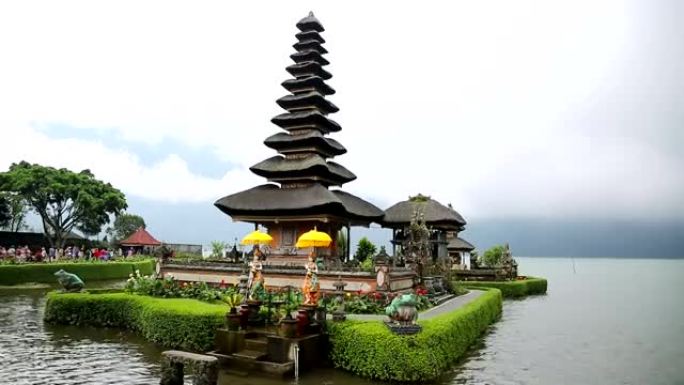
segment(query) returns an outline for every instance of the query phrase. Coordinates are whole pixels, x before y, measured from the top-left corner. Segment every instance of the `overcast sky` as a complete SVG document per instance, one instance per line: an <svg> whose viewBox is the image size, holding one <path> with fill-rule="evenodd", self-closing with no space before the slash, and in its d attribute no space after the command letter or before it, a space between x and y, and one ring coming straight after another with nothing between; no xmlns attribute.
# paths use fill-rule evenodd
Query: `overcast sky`
<svg viewBox="0 0 684 385"><path fill-rule="evenodd" d="M325 27L331 84L338 92L330 98L342 110L332 116L344 129L332 136L348 148L348 153L336 159L359 177L343 188L384 208L419 192L452 205L468 219L498 217L645 220L684 220L684 22L684 3L676 1L498 1L248 2L160 1L6 2L0 3L0 170L21 159L76 170L88 168L135 199L180 204L212 203L218 198L265 182L249 172L248 167L275 154L261 142L279 129L269 119L281 111L274 101L287 93L279 84L289 77L284 68L291 63L296 22L312 9Z"/></svg>

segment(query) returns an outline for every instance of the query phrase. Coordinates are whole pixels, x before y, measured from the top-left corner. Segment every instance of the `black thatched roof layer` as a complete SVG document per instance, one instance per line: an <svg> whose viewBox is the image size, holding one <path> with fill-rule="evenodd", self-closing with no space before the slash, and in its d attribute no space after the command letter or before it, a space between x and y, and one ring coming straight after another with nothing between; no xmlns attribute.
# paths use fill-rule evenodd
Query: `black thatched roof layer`
<svg viewBox="0 0 684 385"><path fill-rule="evenodd" d="M285 113L278 115L271 119L271 122L286 130L315 129L325 133L336 132L341 130L340 125L334 121L328 118L320 112L316 110L308 110L306 111L300 111L289 113Z"/></svg>
<svg viewBox="0 0 684 385"><path fill-rule="evenodd" d="M324 28L318 19L314 16L313 12L309 12L308 16L300 20L295 26L302 31L312 31L323 32Z"/></svg>
<svg viewBox="0 0 684 385"><path fill-rule="evenodd" d="M331 138L326 137L318 131L310 131L302 135L293 135L282 132L275 134L269 137L264 141L265 145L278 151L284 154L298 152L302 152L307 149L330 156L334 156L341 155L347 152L346 148L337 141Z"/></svg>
<svg viewBox="0 0 684 385"><path fill-rule="evenodd" d="M294 62L299 63L311 61L316 62L322 66L330 64L328 60L323 57L322 54L315 50L311 49L301 50L290 55L290 57Z"/></svg>
<svg viewBox="0 0 684 385"><path fill-rule="evenodd" d="M337 190L331 191L319 184L313 184L307 187L293 188L281 188L272 184L265 184L222 198L215 202L215 206L225 213L232 216L258 216L271 217L275 216L332 215L367 223L380 221L383 215L383 211L368 202L351 194Z"/></svg>
<svg viewBox="0 0 684 385"><path fill-rule="evenodd" d="M316 109L325 114L333 113L339 111L339 108L325 98L325 96L318 92L314 91L304 93L300 93L295 95L287 95L278 99L276 102L280 107L289 111Z"/></svg>
<svg viewBox="0 0 684 385"><path fill-rule="evenodd" d="M346 207L347 211L358 216L369 216L371 212L375 218L378 220L384 216L384 212L371 203L364 200L350 193L340 190L330 190Z"/></svg>
<svg viewBox="0 0 684 385"><path fill-rule="evenodd" d="M281 83L284 88L293 94L297 94L305 92L315 91L323 95L331 95L335 93L335 90L324 82L323 78L316 76L305 77L307 78L295 79L288 79Z"/></svg>
<svg viewBox="0 0 684 385"><path fill-rule="evenodd" d="M354 174L339 164L326 160L318 154L312 154L301 158L288 159L281 156L275 156L267 159L251 167L250 170L258 175L266 177L274 181L291 181L295 179L326 180L328 185L341 185L357 178Z"/></svg>
<svg viewBox="0 0 684 385"><path fill-rule="evenodd" d="M313 40L317 41L321 44L325 44L325 41L321 35L317 32L312 30L313 31L305 31L295 34L295 37L301 42L309 40Z"/></svg>
<svg viewBox="0 0 684 385"><path fill-rule="evenodd" d="M448 243L447 248L448 250L461 251L471 251L475 249L475 246L470 243L459 237L455 237Z"/></svg>
<svg viewBox="0 0 684 385"><path fill-rule="evenodd" d="M307 62L297 63L286 67L286 71L297 78L302 78L310 76L317 76L321 78L327 80L333 76L322 67L319 63L312 61Z"/></svg>
<svg viewBox="0 0 684 385"><path fill-rule="evenodd" d="M435 228L449 230L456 230L462 228L466 223L462 216L454 210L432 199L428 198L424 200L409 200L400 202L386 209L383 223L386 227L395 228L403 227L409 224L415 211L423 213L427 225Z"/></svg>
<svg viewBox="0 0 684 385"><path fill-rule="evenodd" d="M329 52L322 46L320 42L314 39L308 39L310 40L299 41L292 46L297 50L300 51L311 49L316 51L321 54L325 54Z"/></svg>

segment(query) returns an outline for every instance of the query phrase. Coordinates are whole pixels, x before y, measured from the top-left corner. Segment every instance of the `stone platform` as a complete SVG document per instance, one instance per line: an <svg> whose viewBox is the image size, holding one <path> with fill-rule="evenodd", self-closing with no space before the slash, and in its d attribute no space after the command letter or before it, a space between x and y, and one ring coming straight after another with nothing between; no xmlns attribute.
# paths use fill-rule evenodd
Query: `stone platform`
<svg viewBox="0 0 684 385"><path fill-rule="evenodd" d="M164 277L172 277L178 281L199 282L205 282L209 284L218 284L222 282L229 285L237 285L245 267L241 264L210 262L203 261L191 263L168 262L160 265L160 274ZM345 292L365 292L376 291L377 283L377 278L375 273L356 271L321 270L318 275L321 290L331 292L335 290L334 283L340 277L346 284ZM303 265L299 266L269 265L265 263L263 267L263 273L266 286L271 288L286 287L301 287L306 271ZM389 272L388 280L390 292L397 292L409 290L413 287L414 272L408 269L395 269Z"/></svg>

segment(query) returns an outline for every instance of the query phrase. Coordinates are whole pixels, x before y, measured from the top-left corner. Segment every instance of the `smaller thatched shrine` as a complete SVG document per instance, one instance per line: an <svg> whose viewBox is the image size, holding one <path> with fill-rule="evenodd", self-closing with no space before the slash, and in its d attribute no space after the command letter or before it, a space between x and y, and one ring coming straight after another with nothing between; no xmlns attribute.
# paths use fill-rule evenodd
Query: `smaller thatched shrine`
<svg viewBox="0 0 684 385"><path fill-rule="evenodd" d="M460 269L470 269L471 265L471 254L475 247L475 246L460 237L449 234L451 236L446 239L450 239L447 245L448 253L454 267Z"/></svg>
<svg viewBox="0 0 684 385"><path fill-rule="evenodd" d="M410 224L415 214L419 214L430 230L430 244L433 261L440 259L445 260L449 257L448 246L450 238L457 237L458 233L464 230L466 222L461 215L450 206L446 206L428 196L420 194L408 198L408 200L397 203L385 210L385 214L382 226L393 230L392 242L394 255L401 255L403 246L406 240L406 229Z"/></svg>

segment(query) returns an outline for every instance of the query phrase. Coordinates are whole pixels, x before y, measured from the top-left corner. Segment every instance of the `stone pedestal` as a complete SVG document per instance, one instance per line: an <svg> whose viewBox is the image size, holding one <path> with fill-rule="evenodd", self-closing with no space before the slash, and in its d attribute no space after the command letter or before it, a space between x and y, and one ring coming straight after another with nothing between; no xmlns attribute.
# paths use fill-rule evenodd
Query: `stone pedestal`
<svg viewBox="0 0 684 385"><path fill-rule="evenodd" d="M180 351L166 351L162 353L161 372L161 385L183 385L184 370L189 368L193 374L193 385L217 385L218 377L218 361L216 357Z"/></svg>
<svg viewBox="0 0 684 385"><path fill-rule="evenodd" d="M263 324L263 320L259 313L262 302L257 300L247 300L247 304L249 312L248 313L248 324L254 326Z"/></svg>

